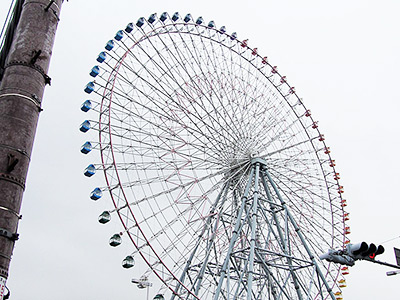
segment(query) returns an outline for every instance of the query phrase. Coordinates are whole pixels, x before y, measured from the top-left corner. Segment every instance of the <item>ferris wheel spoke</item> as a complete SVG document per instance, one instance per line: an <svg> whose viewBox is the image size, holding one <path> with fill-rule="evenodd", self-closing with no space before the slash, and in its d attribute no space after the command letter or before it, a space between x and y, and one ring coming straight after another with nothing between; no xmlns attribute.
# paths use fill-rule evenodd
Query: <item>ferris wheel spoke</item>
<svg viewBox="0 0 400 300"><path fill-rule="evenodd" d="M186 56L184 54L173 39L170 39L176 51L176 56L172 51L168 51L172 57L182 68L191 80L190 79L190 83L195 85L200 92L205 89L197 84L196 80L193 80L193 77L189 71L186 66L179 62L184 61L182 58ZM204 104L202 98L207 99L207 104L212 106L214 104L209 97L210 97L206 90L205 92L202 92L202 97L197 100L200 100L198 104L202 103L204 107L200 106L204 111L204 112L208 113L208 117L215 123L217 120L213 118L212 114L210 112ZM201 65L193 54L196 53L196 47L193 47L193 52L188 54L193 58L193 60L197 62L197 65L207 84L207 78L204 73L202 69ZM187 50L188 46L180 33L179 33L182 43L186 46L182 47ZM230 135L235 132L224 130L226 134ZM214 108L212 112L219 114L218 110ZM193 74L197 74L193 66L192 67ZM225 139L225 136L221 134L221 138ZM235 138L232 135L231 138Z"/></svg>
<svg viewBox="0 0 400 300"><path fill-rule="evenodd" d="M183 215L189 211L193 210L192 209L192 207L188 207L185 211L180 214L179 214L177 218L173 220L172 221L171 223L167 225L168 228L171 224L176 222L176 220L180 219L182 215ZM157 217L157 214L156 214L149 216L148 219L144 219L143 222L148 222L150 218L154 218ZM204 193L204 195L211 194L214 189L215 191L215 187L213 190L208 191ZM213 214L210 211L209 216ZM197 205L195 204L197 203L193 203L193 206ZM163 227L163 229L164 231L166 227ZM164 211L160 211L161 214Z"/></svg>
<svg viewBox="0 0 400 300"><path fill-rule="evenodd" d="M311 171L307 172L303 170L296 170L293 168L298 168L298 166L304 165L306 169L309 164L309 162L302 164L302 159L297 159L293 161L293 167L286 166L290 164L287 163L279 165L279 161L277 162L271 161L270 164L272 166L278 171L275 172L288 182L293 181L293 185L298 186L299 190L305 187L312 187L323 188L324 186L321 180L321 184L315 184L315 181L319 182L320 181L318 177L314 175L312 175ZM309 196L317 197L321 198L321 195L310 189L308 189L307 192L312 194Z"/></svg>
<svg viewBox="0 0 400 300"><path fill-rule="evenodd" d="M167 119L171 119L170 117L167 117ZM168 97L169 96L164 94L164 96L167 96ZM209 139L209 141L212 141ZM161 109L160 111L162 111ZM196 124L195 122L194 124ZM173 100L173 99L170 99ZM152 101L155 102L155 101ZM171 97L170 97L171 98ZM154 99L153 100L154 100ZM185 125L186 126L186 125Z"/></svg>
<svg viewBox="0 0 400 300"><path fill-rule="evenodd" d="M277 132L274 137L273 137L269 140L267 144L265 144L265 148L266 148L280 139L281 139L284 134L288 134L286 133L291 130L292 127L296 125L296 124L301 121L299 119L295 119L284 128L281 128L280 132ZM288 142L292 139L290 138L286 140L286 143L290 143ZM283 120L281 120L281 123L283 123ZM289 147L291 148L290 145ZM288 147L283 147L286 148ZM279 123L278 121L277 123ZM280 150L279 152L281 152Z"/></svg>
<svg viewBox="0 0 400 300"><path fill-rule="evenodd" d="M201 144L197 145L187 140L183 140L176 138L171 138L166 134L170 134L170 132L160 128L161 133L156 134L152 132L147 132L143 130L143 127L134 130L131 128L126 128L121 126L113 125L111 130L114 132L113 136L119 137L123 139L127 139L133 142L137 142L143 145L148 145L150 149L154 147L154 143L147 142L143 139L149 139L151 136L155 142L163 141L163 144L167 147L169 146L168 143L173 142L179 145L186 145L191 146L195 149L200 153L204 153L205 149ZM166 148L161 148L161 150L168 152L176 151L176 149ZM179 153L183 155L189 157L189 154L185 154L184 152ZM196 158L195 153L192 154L194 155L190 155L191 158ZM137 136L144 137L140 140L137 139ZM219 160L215 156L215 161ZM160 127L160 124L155 126Z"/></svg>
<svg viewBox="0 0 400 300"><path fill-rule="evenodd" d="M221 170L211 174L198 178L194 179L194 180L183 183L164 190L162 192L156 193L150 196L145 197L134 202L128 203L131 205L137 205L143 202L148 200L157 198L163 195L172 194L172 192L174 192L183 188L186 188L192 185L197 182L197 183L201 183L203 181L207 181L215 177L220 176L225 173L225 170ZM219 184L215 184L215 186L209 190L211 194L211 192L217 189ZM233 177L225 179L226 180L231 180L232 178ZM132 185L126 185L130 187ZM219 183L222 184L222 182Z"/></svg>
<svg viewBox="0 0 400 300"><path fill-rule="evenodd" d="M253 86L248 83L247 82L247 86L242 87L245 91L243 96L238 95L232 98L232 100L237 99L241 99L252 98L250 102L250 106L244 103L237 105L236 110L237 112L242 105L243 110L240 115L242 116L241 120L237 120L237 125L235 129L243 136L245 135L243 131L244 128L247 129L247 132L253 132L251 131L259 132L258 128L262 125L263 122L257 122L256 109L253 113L251 108L257 103L257 110L260 111L259 107L263 102L259 102L255 101L256 98L260 98L262 96L255 96L253 99L250 95L250 90L254 90ZM236 93L237 88L234 87L238 85L231 82L232 90ZM243 85L245 79L241 78L243 79L238 81L239 86ZM262 141L262 137L258 137L258 141ZM212 51L212 53L216 54L216 51ZM232 114L235 116L238 114L234 113ZM237 78L236 76L232 76L233 78ZM253 127L248 127L252 124ZM251 89L248 89L250 85ZM223 61L226 63L226 60ZM242 66L239 67L242 68Z"/></svg>
<svg viewBox="0 0 400 300"><path fill-rule="evenodd" d="M240 69L246 70L238 73L242 76L241 77L239 81L239 85L242 85L241 89L243 92L243 98L242 96L243 101L244 102L240 104L243 106L243 118L246 119L253 117L254 111L258 110L258 106L259 104L254 101L248 100L250 97L248 96L252 93L248 87L252 87L250 78L254 76L255 75L250 74L250 70L245 68L245 67L241 64L246 63L247 67L251 67L251 63L250 65L247 60L241 60L239 64ZM257 125L257 123L254 119L253 122L248 123L250 124ZM257 76L259 72L257 72L255 76ZM257 131L261 133L259 130ZM253 109L251 108L256 107Z"/></svg>
<svg viewBox="0 0 400 300"><path fill-rule="evenodd" d="M305 177L308 175L301 172L292 171L294 170L284 168L275 172L283 177L279 180L286 183L286 185L291 185L293 181L299 182L299 184L294 184L294 187L291 187L291 191L297 191L302 194L306 197L312 197L312 196L323 199L321 195L317 192L319 187L320 188L324 186L316 184L315 185L311 184L309 179ZM300 185L304 185L301 189ZM269 165L274 166L274 163Z"/></svg>
<svg viewBox="0 0 400 300"><path fill-rule="evenodd" d="M313 217L313 221L314 222L310 222L308 218L302 218L300 217L304 214L300 211L298 211L298 210L294 205L295 212L298 212L299 218L303 223L307 221L308 227L308 231L310 230L309 228L313 228L315 231L314 235L318 235L321 239L325 239L323 234L325 231L325 234L330 236L330 232L323 229L323 227L321 223L317 221L314 220L317 218ZM311 241L310 242L314 245L312 246L317 248L316 249L320 252L324 251L323 250L323 245L315 243ZM318 212L319 211L314 210L314 214L320 215L321 219L325 217ZM330 245L329 241L326 241L327 245ZM326 220L326 222L331 222L328 220ZM305 225L304 228L307 228ZM285 192L282 193L285 194ZM319 231L323 230L322 231L322 232Z"/></svg>
<svg viewBox="0 0 400 300"><path fill-rule="evenodd" d="M310 142L310 140L308 139L304 139L304 140L288 146L282 148L272 152L267 153L263 155L261 155L261 158L273 157L273 156L281 153L285 151L290 150L293 148L295 148ZM312 138L311 141L315 139L316 138Z"/></svg>
<svg viewBox="0 0 400 300"><path fill-rule="evenodd" d="M300 193L306 198L316 198L321 200L326 201L325 196L321 195L318 190L324 187L323 185L318 183L313 185L307 178L305 178L306 174L300 174L297 172L289 172L285 169L281 170L278 170L275 172L283 177L279 179L281 182L286 184L286 186L293 185L291 188L291 192L296 196ZM293 180L299 183L298 184L292 184ZM301 189L299 185L304 185ZM321 206L323 204L315 204ZM300 197L296 199L302 199ZM269 164L272 166L274 164Z"/></svg>
<svg viewBox="0 0 400 300"><path fill-rule="evenodd" d="M228 91L232 89L226 85L229 84L228 79L222 71L225 69L229 70L230 68L227 63L228 57L226 57L226 47L222 43L218 43L218 49L215 48L215 43L210 43L211 51L208 51L202 38L203 49L206 49L207 53L209 57L213 56L213 67L216 72L215 73L208 71L208 73L203 75L206 79L211 78L211 83L209 80L210 92L213 92L218 102L221 107L226 107L221 111L225 114L220 115L220 119L228 126L231 131L237 135L242 132L242 128L237 126L239 120L236 114L229 113L225 110L230 106L228 106L236 97L229 97ZM193 46L193 50L196 54L196 58L198 58L199 54L198 48L194 44L193 38L189 38ZM216 54L218 53L223 57L222 62L217 63L216 58ZM226 103L223 102L223 96L226 100L225 101ZM199 64L199 60L197 59L197 63ZM229 127L234 125L234 128ZM232 88L234 86L231 84ZM217 85L219 87L216 89Z"/></svg>
<svg viewBox="0 0 400 300"><path fill-rule="evenodd" d="M176 81L175 77L171 76L169 73L164 71L164 73L168 74L177 85L180 89L185 95L186 96L190 98L190 95L188 95L184 88L181 84ZM168 69L173 70L176 68L170 66L168 60L164 58L163 57L161 53L158 53L160 57L161 59L162 57L162 62ZM180 62L170 50L169 52L168 52L173 60L173 61L177 61L175 62L182 67L182 63L181 65ZM161 39L161 35L160 38L160 39L163 43L167 49L168 49L164 41L164 40ZM176 74L179 76L185 81L185 78L180 74ZM188 73L189 78L191 78L190 72L186 71L187 75ZM161 68L162 68L160 64L156 65ZM192 103L193 102L197 99L192 99ZM201 119L196 120L202 122L202 119ZM156 49L154 45L150 42L153 46ZM218 135L218 132L214 132L212 133L217 133ZM174 99L170 99L173 101L174 101ZM206 109L205 112L207 112Z"/></svg>
<svg viewBox="0 0 400 300"><path fill-rule="evenodd" d="M190 41L192 45L191 51L196 55L192 57L201 71L206 86L202 89L209 93L208 94L211 100L211 95L214 95L220 105L221 108L224 108L222 111L225 111L225 104L223 102L220 95L216 92L215 85L208 79L214 80L219 83L221 79L213 77L219 75L219 70L215 64L213 64L213 69L215 72L208 70L207 74L202 68L202 64L200 58L199 50L192 37L190 37ZM222 115L219 109L213 106L213 110L219 117L218 119L222 121L232 134L237 134L235 133L240 132L240 128L236 127L237 122L233 121L231 114ZM202 38L201 41L204 49L210 59L210 53L204 43ZM225 96L227 96L225 88L221 90L225 92ZM215 43L211 43L211 47L213 47ZM189 51L189 47L185 47L186 50ZM197 90L202 87L197 86ZM212 100L209 104L213 105ZM182 35L180 35L182 40L183 40ZM235 125L235 128L230 127ZM215 53L214 50L210 52ZM231 98L225 97L229 100Z"/></svg>
<svg viewBox="0 0 400 300"><path fill-rule="evenodd" d="M289 196L285 190L281 190L289 200L294 196L295 197L299 199L303 198L295 191L281 180L279 177L283 177L287 176L283 174L278 172L280 176L275 178L277 181L279 185L286 188L289 193L290 191L290 195ZM309 210L313 212L311 215L311 212L309 216L313 218L313 223L310 222L306 218L303 220L312 224L309 225L314 226L313 224L317 221L315 220L316 218L312 216L316 213L323 221L327 222L331 222L331 220L326 219L324 215L319 213L319 211L314 209L316 208L311 206L310 205L307 201L300 201L301 204L306 206ZM320 195L313 192L312 193L312 197L317 197L321 199L321 201L314 203L314 206L318 207L322 210L324 208L322 204L322 203L327 202L330 203L326 199L321 197ZM303 210L302 210L296 205L294 201L290 201L292 206L296 209L299 214L303 214ZM320 224L317 224L322 227L324 227ZM319 202L322 202L320 205Z"/></svg>

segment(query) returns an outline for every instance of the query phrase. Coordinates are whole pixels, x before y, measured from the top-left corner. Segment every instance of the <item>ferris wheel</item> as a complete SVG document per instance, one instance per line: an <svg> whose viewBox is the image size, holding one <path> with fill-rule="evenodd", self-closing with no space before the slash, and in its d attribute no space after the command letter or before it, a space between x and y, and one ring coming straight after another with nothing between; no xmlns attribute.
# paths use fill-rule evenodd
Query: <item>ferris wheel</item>
<svg viewBox="0 0 400 300"><path fill-rule="evenodd" d="M102 170L106 184L93 190L89 197L96 201L103 196L111 199L112 207L100 215L99 222L105 224L112 218L121 220L122 230L111 237L110 246L131 243L131 251L123 261L124 268L134 267L134 260L145 261L147 268L136 282L139 287L148 287L150 282L159 282L154 299L342 299L341 288L345 286L344 274L348 272L334 264L318 259L325 249L342 248L348 241L346 202L342 197L343 188L339 183L334 161L315 120L284 76L245 40L239 40L236 33L228 33L225 27L217 27L213 21L205 22L202 17L195 19L189 14L185 15L161 13L130 23L106 44L90 74L94 79L84 87L90 98L80 108L95 117L82 122L81 132L96 132L97 138L82 145L81 152L87 154L93 150L99 150L101 161L89 165L83 173L89 177Z"/></svg>

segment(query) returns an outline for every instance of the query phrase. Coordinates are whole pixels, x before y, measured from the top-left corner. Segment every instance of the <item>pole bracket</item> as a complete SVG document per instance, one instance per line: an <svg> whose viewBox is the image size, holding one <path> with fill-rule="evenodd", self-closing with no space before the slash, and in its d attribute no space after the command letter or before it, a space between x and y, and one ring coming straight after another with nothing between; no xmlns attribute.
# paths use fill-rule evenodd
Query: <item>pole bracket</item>
<svg viewBox="0 0 400 300"><path fill-rule="evenodd" d="M0 267L0 276L7 279L8 277L8 270L5 269ZM2 257L3 255L0 254ZM11 261L11 258L7 258L10 259Z"/></svg>
<svg viewBox="0 0 400 300"><path fill-rule="evenodd" d="M3 228L0 228L0 236L3 236L13 241L14 241L18 240L19 236L19 234L17 233L12 233L9 231Z"/></svg>
<svg viewBox="0 0 400 300"><path fill-rule="evenodd" d="M19 161L19 159L15 157L16 156L12 154L8 154L8 160L7 173L11 173L15 168Z"/></svg>
<svg viewBox="0 0 400 300"><path fill-rule="evenodd" d="M37 71L43 76L45 83L46 84L51 85L51 79L44 71L40 66L36 65L32 65L32 64L20 61L10 61L4 68L4 70L9 67L15 65L19 65L29 67Z"/></svg>
<svg viewBox="0 0 400 300"><path fill-rule="evenodd" d="M24 190L25 190L25 181L22 179L16 177L9 174L4 173L0 173L0 180L3 180L11 182L18 185L19 186Z"/></svg>
<svg viewBox="0 0 400 300"><path fill-rule="evenodd" d="M35 65L35 64L37 60L40 56L42 52L41 50L35 51L37 50L33 50L32 54L33 54L31 59L30 61L30 65Z"/></svg>
<svg viewBox="0 0 400 300"><path fill-rule="evenodd" d="M46 6L44 10L47 12L51 6L52 6L55 1L56 0L50 0L49 4Z"/></svg>

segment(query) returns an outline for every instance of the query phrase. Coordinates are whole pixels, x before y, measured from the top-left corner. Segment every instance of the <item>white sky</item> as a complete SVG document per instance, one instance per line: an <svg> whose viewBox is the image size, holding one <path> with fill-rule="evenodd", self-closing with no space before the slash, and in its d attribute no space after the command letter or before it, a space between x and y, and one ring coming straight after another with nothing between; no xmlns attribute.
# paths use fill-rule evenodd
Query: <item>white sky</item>
<svg viewBox="0 0 400 300"><path fill-rule="evenodd" d="M87 139L77 129L86 116L79 109L86 96L82 89L90 79L88 73L104 44L129 22L157 13L178 11L183 15L189 12L195 17L203 16L206 21L214 20L218 26L226 25L228 32L237 31L239 39L249 39L250 47L258 47L259 53L267 56L272 64L277 65L317 120L340 171L350 214L351 241L382 242L400 236L400 202L397 188L400 184L399 135L399 119L400 99L398 87L400 64L399 1L380 0L295 1L240 1L234 0L170 1L95 0L64 2L49 74L53 83L46 90L22 207L23 218L20 223L20 239L16 244L8 284L14 300L119 299L145 299L144 294L129 282L135 275L135 269L125 270L119 265L126 253L123 248L115 249L108 246L108 238L120 229L118 223L102 227L97 221L98 214L112 205L103 201L95 202L89 199L89 192L102 180L101 176L90 180L81 173L91 160L79 152L80 145ZM344 299L394 299L398 297L400 276L386 277L389 268L366 262L357 262L347 277L348 287L343 289ZM387 252L379 259L394 263L393 245L400 248L400 238L384 244ZM4 19L10 0L0 2L0 18Z"/></svg>

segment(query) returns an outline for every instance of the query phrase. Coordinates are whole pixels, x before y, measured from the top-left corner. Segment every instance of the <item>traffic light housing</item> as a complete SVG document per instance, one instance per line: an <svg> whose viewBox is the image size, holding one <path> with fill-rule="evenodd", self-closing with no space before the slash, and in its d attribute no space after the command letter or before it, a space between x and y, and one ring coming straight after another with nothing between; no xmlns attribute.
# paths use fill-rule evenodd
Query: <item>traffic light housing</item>
<svg viewBox="0 0 400 300"><path fill-rule="evenodd" d="M326 261L331 262L338 263L344 265L353 266L355 262L354 263L354 259L350 256L344 253L344 251L340 250L335 250L329 249L327 253L322 254L320 257L321 260L328 260Z"/></svg>
<svg viewBox="0 0 400 300"><path fill-rule="evenodd" d="M376 256L381 254L384 253L385 248L381 245L376 246L376 245L372 243L368 245L365 241L357 244L348 244L346 248L347 252L347 254L353 258L355 260L361 259L366 260L374 260Z"/></svg>

